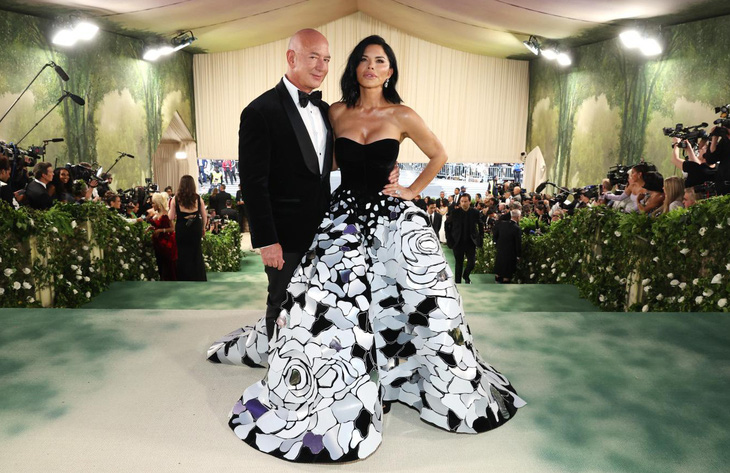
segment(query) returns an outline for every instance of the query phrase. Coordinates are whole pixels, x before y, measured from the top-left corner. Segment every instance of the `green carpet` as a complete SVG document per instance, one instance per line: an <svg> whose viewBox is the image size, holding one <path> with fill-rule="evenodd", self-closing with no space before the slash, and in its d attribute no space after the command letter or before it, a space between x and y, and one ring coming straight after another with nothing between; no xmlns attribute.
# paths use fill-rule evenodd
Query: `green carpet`
<svg viewBox="0 0 730 473"><path fill-rule="evenodd" d="M189 282L117 282L82 307L89 309L208 309L225 310L246 309L261 310L265 307L267 282L260 256L248 251L241 262L241 271L230 273L209 273L207 283ZM576 288L570 285L499 285L494 282L494 275L484 274L474 274L471 285L458 285L463 298L464 309L468 312L542 312L546 311L563 312L588 312L597 310L590 302L580 297ZM449 264L454 269L453 252L444 246L444 253Z"/></svg>

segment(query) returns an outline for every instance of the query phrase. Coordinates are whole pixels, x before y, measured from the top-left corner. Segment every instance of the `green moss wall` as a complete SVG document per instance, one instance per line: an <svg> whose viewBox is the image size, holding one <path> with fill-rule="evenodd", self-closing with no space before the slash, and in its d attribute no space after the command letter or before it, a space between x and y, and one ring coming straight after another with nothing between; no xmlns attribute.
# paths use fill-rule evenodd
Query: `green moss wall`
<svg viewBox="0 0 730 473"><path fill-rule="evenodd" d="M80 107L67 98L21 143L22 147L41 144L43 139L63 137L66 142L49 144L46 160L61 166L67 163L96 162L108 170L120 150L136 156L135 160L126 158L114 167L115 188L126 188L143 183L145 177L152 177L152 159L162 134L176 110L193 133L194 129L192 55L182 51L154 63L141 60L144 46L141 40L102 31L92 41L67 48L53 46L50 41L52 24L47 20L0 10L0 117L5 112L43 65L51 61L61 66L71 78L64 83L50 67L46 69L0 125L0 141L16 142L53 106L66 89L86 99L86 106Z"/></svg>
<svg viewBox="0 0 730 473"><path fill-rule="evenodd" d="M644 159L655 164L665 177L680 174L670 163L670 139L663 135L662 129L682 122L685 126L714 121L717 117L713 108L730 102L730 16L716 18L664 28L661 33L665 51L661 57L647 60L636 51L623 49L618 38L573 50L573 65L565 69L541 58L532 61L530 69L530 97L528 131L528 150L539 145L545 158L549 179L562 185L581 186L600 182L609 167L616 164L632 164Z"/></svg>

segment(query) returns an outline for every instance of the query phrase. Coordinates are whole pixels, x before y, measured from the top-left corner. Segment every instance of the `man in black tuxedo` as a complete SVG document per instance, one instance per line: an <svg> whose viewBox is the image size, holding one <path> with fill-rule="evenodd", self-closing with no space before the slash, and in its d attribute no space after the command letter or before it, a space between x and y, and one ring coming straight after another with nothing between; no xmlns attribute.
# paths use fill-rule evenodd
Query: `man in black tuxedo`
<svg viewBox="0 0 730 473"><path fill-rule="evenodd" d="M12 189L9 183L10 178L11 174L11 166L9 161L7 157L3 155L0 155L0 200L5 202L12 206L14 197Z"/></svg>
<svg viewBox="0 0 730 473"><path fill-rule="evenodd" d="M251 102L242 112L239 133L239 166L242 189L250 226L252 246L260 249L262 261L269 280L266 317L267 332L270 340L285 296L285 290L295 270L311 243L328 205L330 194L329 176L332 166L332 131L328 119L328 105L321 101L321 92L313 92L322 82L327 74L330 58L328 41L322 34L312 29L298 31L291 39L286 53L287 73L277 85Z"/></svg>
<svg viewBox="0 0 730 473"><path fill-rule="evenodd" d="M511 219L507 221L498 222L493 229L493 237L496 247L495 270L495 278L497 282L504 283L510 282L516 270L517 262L521 254L521 230L519 226L519 221L521 217L521 212L518 208L510 211Z"/></svg>
<svg viewBox="0 0 730 473"><path fill-rule="evenodd" d="M461 283L462 277L466 283L470 284L470 274L475 265L476 248L482 248L484 229L483 224L478 211L471 207L471 196L467 193L463 193L459 199L459 204L453 211L446 228L447 242L454 252L455 262L455 275L456 283ZM467 260L467 266L463 269L464 256Z"/></svg>
<svg viewBox="0 0 730 473"><path fill-rule="evenodd" d="M435 201L438 208L444 207L448 207L449 203L448 204L448 200L445 196L445 192L441 191L438 198Z"/></svg>
<svg viewBox="0 0 730 473"><path fill-rule="evenodd" d="M245 214L245 208L242 189L239 183L235 198L236 205L236 209L238 213L239 217L239 221L238 222L240 227L240 231L243 233L245 229L245 222L247 218Z"/></svg>
<svg viewBox="0 0 730 473"><path fill-rule="evenodd" d="M25 200L31 208L39 210L45 210L49 208L53 205L53 200L48 191L47 186L53 179L54 173L52 164L48 162L39 162L34 166L33 174L35 179L26 186L25 193Z"/></svg>
<svg viewBox="0 0 730 473"><path fill-rule="evenodd" d="M229 198L225 203L225 207L220 211L219 215L225 219L238 223L239 219L238 212L232 208L232 202Z"/></svg>
<svg viewBox="0 0 730 473"><path fill-rule="evenodd" d="M226 202L233 199L230 193L226 192L226 188L225 184L221 184L217 198L215 202L215 209L217 214L220 215L222 214L222 210L226 208Z"/></svg>
<svg viewBox="0 0 730 473"><path fill-rule="evenodd" d="M436 209L436 202L430 202L427 208L427 212L430 224L434 230L438 237L442 224L442 216Z"/></svg>

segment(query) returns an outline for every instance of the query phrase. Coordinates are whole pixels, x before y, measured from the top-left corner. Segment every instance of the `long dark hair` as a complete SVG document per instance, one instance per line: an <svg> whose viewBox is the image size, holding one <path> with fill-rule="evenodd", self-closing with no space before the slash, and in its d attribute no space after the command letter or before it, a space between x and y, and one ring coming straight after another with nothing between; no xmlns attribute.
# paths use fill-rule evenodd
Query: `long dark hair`
<svg viewBox="0 0 730 473"><path fill-rule="evenodd" d="M388 87L383 87L383 96L389 102L395 104L399 104L403 101L396 90L396 86L398 78L398 69L395 55L391 47L387 44L383 38L377 35L373 35L365 38L355 47L348 58L346 67L340 82L342 93L341 101L345 103L348 107L354 107L360 96L360 86L357 77L357 68L367 46L372 45L378 45L382 47L386 54L393 72L388 82Z"/></svg>
<svg viewBox="0 0 730 473"><path fill-rule="evenodd" d="M183 175L181 178L176 196L177 202L182 206L186 208L194 208L198 200L198 196L196 192L196 186L193 177L189 175Z"/></svg>

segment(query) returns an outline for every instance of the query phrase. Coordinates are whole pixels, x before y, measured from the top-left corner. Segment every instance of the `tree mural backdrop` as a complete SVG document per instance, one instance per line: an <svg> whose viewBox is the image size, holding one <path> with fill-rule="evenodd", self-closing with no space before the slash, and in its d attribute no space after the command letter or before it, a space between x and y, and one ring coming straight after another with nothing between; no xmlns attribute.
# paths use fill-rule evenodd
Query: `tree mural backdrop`
<svg viewBox="0 0 730 473"><path fill-rule="evenodd" d="M730 53L725 45L730 44L730 17L727 16L664 28L661 33L664 46L663 55L648 60L637 51L625 50L618 39L592 44L573 51L573 65L565 69L539 58L532 61L530 73L530 113L528 127L528 150L539 145L545 158L549 179L561 185L580 186L599 183L611 165L634 164L644 160L655 164L664 176L681 175L670 162L671 140L663 135L662 128L682 123L686 126L706 122L710 124L717 118L713 107L730 103Z"/></svg>
<svg viewBox="0 0 730 473"><path fill-rule="evenodd" d="M174 111L179 113L191 131L194 131L192 54L179 52L154 64L141 60L144 44L140 40L101 31L93 41L70 48L55 47L50 43L51 23L43 19L4 11L0 11L0 109L0 115L4 113L44 64L53 61L68 73L70 80L64 83L50 68L43 72L17 105L0 125L0 141L16 142L50 109L67 90L83 97L87 104L81 108L67 98L20 145L24 147L33 144L40 145L43 139L63 137L66 142L49 144L46 160L59 166L82 162L97 163L107 169L113 164L119 150L134 155L135 159L124 158L114 169L114 188L126 188L144 183L145 178L152 177L152 158Z"/></svg>

